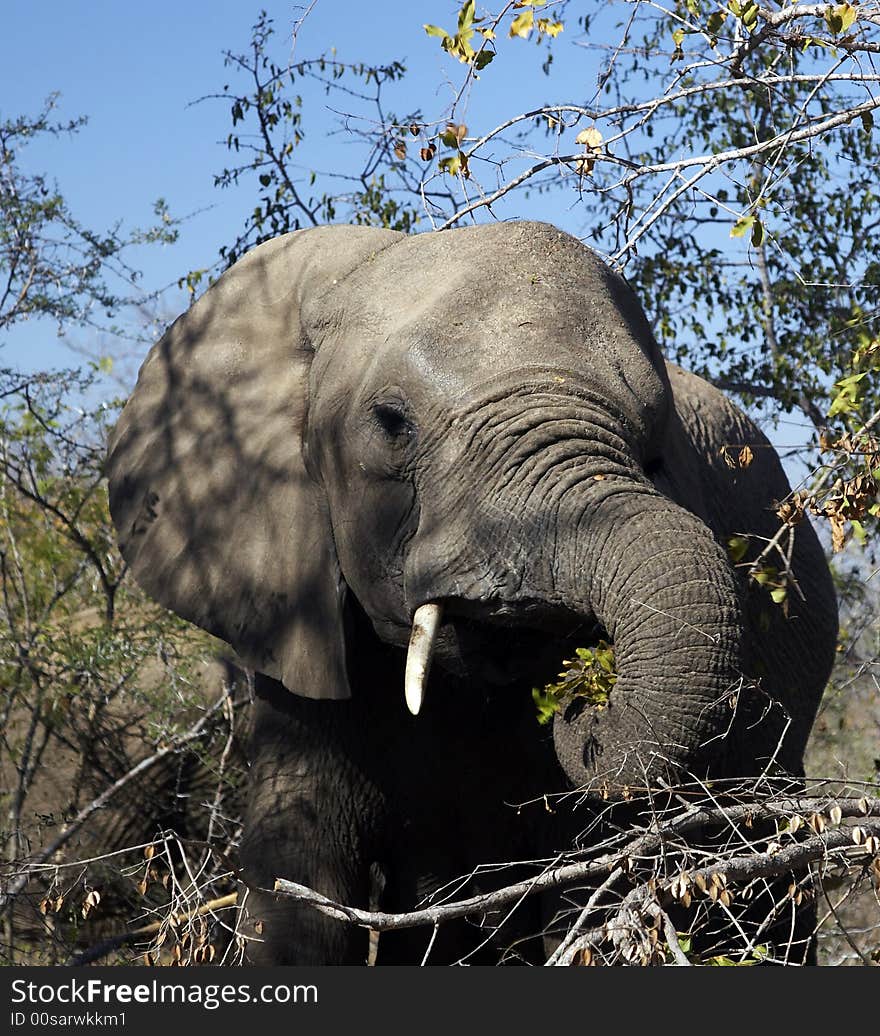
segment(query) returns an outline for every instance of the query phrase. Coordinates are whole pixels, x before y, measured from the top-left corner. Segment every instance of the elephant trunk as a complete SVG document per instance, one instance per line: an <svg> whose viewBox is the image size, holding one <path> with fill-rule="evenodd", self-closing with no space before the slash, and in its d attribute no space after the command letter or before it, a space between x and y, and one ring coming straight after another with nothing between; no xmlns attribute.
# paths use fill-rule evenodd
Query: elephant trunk
<svg viewBox="0 0 880 1036"><path fill-rule="evenodd" d="M554 738L560 762L574 784L641 787L659 777L672 781L704 776L723 752L722 738L731 720L730 697L741 681L742 621L737 583L727 557L702 522L646 485L613 480L599 485L585 509L580 503L573 541L557 547L555 587L570 601L586 600L614 644L618 678L606 707L600 709L577 697L554 718Z"/></svg>

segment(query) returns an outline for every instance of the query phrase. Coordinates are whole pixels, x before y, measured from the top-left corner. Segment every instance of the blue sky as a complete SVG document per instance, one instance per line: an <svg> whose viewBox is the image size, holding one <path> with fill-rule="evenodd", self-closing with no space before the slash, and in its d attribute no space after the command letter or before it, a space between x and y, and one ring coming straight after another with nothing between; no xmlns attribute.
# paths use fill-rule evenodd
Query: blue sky
<svg viewBox="0 0 880 1036"><path fill-rule="evenodd" d="M186 270L207 266L216 259L219 246L229 241L254 203L254 196L214 189L213 176L228 160L221 142L230 130L229 105L220 101L193 102L236 81L223 65L223 50L246 51L252 25L263 7L274 18L277 34L274 58L282 64L291 58L291 26L303 14L303 5L275 0L216 0L179 3L157 0L147 5L97 0L79 4L49 0L36 6L31 0L6 0L0 49L0 117L36 112L49 92L60 91L59 118L87 115L89 124L75 137L38 142L27 148L24 165L30 172L46 172L56 179L76 218L93 229L104 229L120 219L125 227L150 224L154 199L164 197L175 215L198 213L184 226L178 245L144 250L134 257L150 288L174 283ZM464 70L421 30L424 21L454 27L458 0L375 0L369 5L347 0L317 0L297 40L295 58L312 57L336 47L339 58L369 62L404 60L409 70L403 86L388 101L398 113L420 105L426 113L440 118ZM544 53L531 43L506 41L522 50L515 61L496 60L476 92L466 120L476 126L531 107L543 99L586 100L595 81L597 58L575 45L574 24L556 41L552 87L539 70ZM0 363L26 367L67 364L71 357L58 345L53 329L33 322L8 331ZM326 98L316 92L306 109L308 139L301 160L320 169L332 169L347 145L344 135L324 136L339 127ZM559 197L530 203L529 213L581 232ZM184 306L184 298L172 290L162 303L170 316Z"/></svg>
<svg viewBox="0 0 880 1036"><path fill-rule="evenodd" d="M238 230L254 204L254 194L218 191L212 178L228 161L223 141L231 128L228 102L197 100L236 82L222 60L224 50L245 51L260 9L268 10L277 31L274 59L279 63L317 56L335 46L340 59L370 62L405 61L408 71L402 86L388 94L389 105L399 114L420 106L427 117L441 118L464 72L421 27L426 21L452 29L461 0L374 0L369 4L346 0L317 0L305 22L292 55L290 30L304 12L303 4L270 0L192 0L188 3L154 0L149 5L107 0L75 4L58 0L5 0L0 52L0 118L37 112L48 93L60 91L59 118L88 117L88 124L76 137L38 142L26 150L26 169L55 177L76 218L96 231L122 220L123 228L150 224L154 199L163 196L176 216L194 213L174 246L144 248L132 257L149 289L172 285L189 270L209 266ZM539 71L545 53L531 42L504 40L497 60L487 69L464 116L472 131L492 127L500 119L547 102L590 102L596 82L600 54L579 46L573 11L563 34L554 42L553 75L548 79ZM50 323L35 321L15 326L1 338L0 365L32 370L73 365L80 359L60 344ZM304 165L332 170L353 144L339 130L327 98L317 92L306 99L307 141L301 152ZM555 192L543 197L519 195L502 215L547 219L581 237L590 230L571 196ZM777 443L800 443L807 437L801 422L787 418L771 433ZM162 296L158 314L168 321L186 307L186 295L173 287ZM93 352L119 353L119 343L98 341L90 332L74 331L69 338ZM116 368L125 385L133 380L141 355ZM617 39L620 29L609 25L607 37Z"/></svg>

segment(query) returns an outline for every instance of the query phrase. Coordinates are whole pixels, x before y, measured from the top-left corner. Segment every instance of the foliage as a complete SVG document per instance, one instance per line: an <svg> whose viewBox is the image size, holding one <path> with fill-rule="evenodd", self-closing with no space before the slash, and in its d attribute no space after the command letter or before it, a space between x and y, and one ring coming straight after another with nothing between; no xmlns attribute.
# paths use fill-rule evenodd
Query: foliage
<svg viewBox="0 0 880 1036"><path fill-rule="evenodd" d="M812 5L670 0L632 5L610 0L584 13L566 0L509 0L492 13L464 0L454 25L412 27L442 49L461 83L448 107L428 112L408 98L405 113L386 111L387 96L407 75L400 60L375 65L339 60L334 50L291 64L273 59L273 21L262 13L245 52L225 55L236 82L209 96L230 107L229 164L214 179L218 189L242 188L249 199L243 225L220 251L224 267L258 243L293 229L339 220L409 231L507 215L540 217L543 198L560 197L570 204L570 225L626 274L645 302L665 352L771 416L796 409L810 423L817 469L778 506L779 532L771 542L729 541L730 557L784 609L792 588L787 567L797 523L808 513L828 521L832 549L873 541L878 515L880 389L877 326L880 273L873 245L878 226L876 97L879 12L876 0ZM116 403L96 404L99 367L85 369L27 376L0 371L0 647L4 913L6 959L64 959L77 938L92 939L96 920L148 911L156 919L139 930L153 962L206 963L218 952L205 909L232 909L228 859L237 839L235 713L228 688L211 704L204 670L217 645L148 601L127 579L109 518L100 462ZM859 771L798 800L731 791L710 818L724 836L708 848L685 837L707 821L685 791L585 853L574 846L553 875L572 867L606 892L570 918L553 963L756 964L777 952L764 936L774 917L813 897L861 961L877 953L878 807L871 749L860 745ZM93 232L78 222L49 178L24 172L22 149L37 136L75 133L84 121L54 122L52 96L38 115L0 122L0 331L37 315L94 328L116 319L125 306L149 297L127 257L133 245L174 241L178 228L161 199L150 230ZM837 678L820 718L836 751L858 695L867 745L876 726L876 631L852 618L876 614L876 604L859 571L840 586L851 599ZM532 690L540 723L577 697L604 709L615 683L613 648L603 642L567 660L557 682ZM544 101L488 124L476 103L503 66L522 62L529 41L544 55ZM74 867L94 817L136 818L154 800L161 834L105 866ZM351 142L343 168L322 172L308 159L308 143L326 129L312 115L308 91L317 87L345 102L340 124ZM553 96L554 55L562 44L577 47L597 83L590 99ZM721 913L753 918L756 894L765 912L737 947L716 947L704 939ZM193 787L210 807L192 828L179 804ZM194 296L212 274L207 267L180 278ZM732 468L748 466L752 457L732 443L724 457ZM857 899L863 912L846 930L838 920ZM195 831L221 853L177 836ZM56 771L64 794L44 793ZM512 884L512 904L532 894ZM767 898L767 874L782 881Z"/></svg>
<svg viewBox="0 0 880 1036"><path fill-rule="evenodd" d="M380 65L340 61L334 52L284 67L270 58L273 21L263 11L253 29L248 53L226 52L225 61L247 84L241 92L232 92L228 83L221 94L208 95L230 105L232 128L224 142L235 161L215 177L215 186L224 189L248 183L256 201L237 236L220 250L222 265L229 266L249 248L275 236L307 226L338 220L410 232L420 219L421 202L415 200L418 178L413 160L407 158L406 137L418 135L419 112L413 112L399 118L383 109L383 95L386 85L398 82L407 71L399 60ZM302 167L307 134L303 97L298 88L316 83L348 102L362 105L381 126L381 131L361 131L347 119L349 131L363 143L359 167L355 161L345 171L326 173ZM208 270L199 270L181 279L193 294Z"/></svg>
<svg viewBox="0 0 880 1036"><path fill-rule="evenodd" d="M229 846L236 836L236 808L231 797L236 781L231 694L207 678L218 648L210 638L149 601L127 577L109 513L103 470L106 436L119 410L101 381L113 365L110 356L76 369L28 374L0 369L0 742L0 807L2 960L50 963L66 960L77 938L91 939L113 917L127 918L157 898L147 894L148 876L132 883L118 854L166 825ZM0 330L32 318L49 317L62 332L72 325L108 330L104 322L151 298L126 256L133 246L173 242L178 231L163 202L156 204L157 226L146 231L96 233L76 221L58 187L45 176L26 172L20 153L34 138L75 132L84 122L52 123L53 96L36 118L22 117L0 124ZM208 859L182 859L178 849L175 867L199 875L194 890L178 879L163 886L165 903L199 896L223 875ZM190 792L206 800L208 809L196 820L187 804Z"/></svg>
<svg viewBox="0 0 880 1036"><path fill-rule="evenodd" d="M50 317L60 325L72 323L101 327L125 305L144 301L145 293L140 289L138 271L129 265L126 255L134 245L174 242L179 229L162 198L153 207L158 221L153 227L122 234L117 226L105 232L95 232L76 221L59 189L46 176L24 172L20 152L36 138L75 134L86 122L82 118L59 122L51 120L58 96L52 94L35 117L22 116L0 122L0 311L0 332L21 320L36 316Z"/></svg>
<svg viewBox="0 0 880 1036"><path fill-rule="evenodd" d="M24 379L9 371L0 372L0 394L6 400L0 418L0 679L4 689L0 726L0 750L3 868L7 888L28 871L28 860L59 837L77 814L146 757L183 736L206 708L206 667L217 650L210 638L149 601L126 577L109 514L102 470L105 432L117 409L103 404L91 412L71 402L93 389L96 370L61 372ZM213 740L208 729L197 752L171 757L171 766L146 769L130 789L111 800L90 826L75 830L53 856L50 885L27 883L16 913L6 913L6 954L11 958L23 950L47 913L52 915L56 942L64 948L63 923L72 925L71 938L100 900L95 867L64 883L57 869L73 850L92 857L124 846L125 833L137 834L138 823L147 828L184 812L172 789L187 769L197 768ZM115 897L105 893L104 914ZM22 909L39 901L40 910ZM112 875L102 879L112 889Z"/></svg>
<svg viewBox="0 0 880 1036"><path fill-rule="evenodd" d="M616 824L613 802L592 806L607 815L610 834L547 861L532 861L534 872L495 892L465 899L446 896L441 902L399 916L335 903L307 888L284 880L276 882L276 892L380 932L415 927L466 917L497 932L498 921L488 908L513 914L535 893L559 889L563 905L551 928L559 942L546 961L547 966L707 966L802 965L808 956L809 912L802 913L803 928L798 932L794 909L822 901L825 915L839 925L839 908L857 893L865 898L862 929L843 933L857 962L869 964L880 959L878 897L880 890L880 799L863 794L858 785L797 787L761 779L756 782L715 782L710 790L696 782L630 800L630 823ZM549 809L564 809L568 793L544 804Z"/></svg>
<svg viewBox="0 0 880 1036"><path fill-rule="evenodd" d="M854 352L878 313L878 267L870 243L878 227L876 175L880 149L874 123L876 75L870 62L879 45L877 3L804 5L714 4L699 0L637 5L629 10L612 0L583 16L565 2L553 4L553 25L578 30L586 67L590 51L607 54L589 104L560 96L493 126L477 125L464 113L475 106L476 61L490 47L496 62L483 74L488 84L500 60L518 61L516 50L503 53L502 22L513 39L534 34L553 44L555 35L536 17L540 3L506 3L497 14L476 15L472 2L462 5L457 34L425 26L468 71L446 120L472 125L466 140L457 141L455 155L440 158L438 174L451 174L461 184L454 206L431 212L438 224L448 226L514 199L510 211L523 215L534 209L536 193L563 192L576 204L571 221L589 229L593 244L622 268L645 300L666 353L750 402L769 400L779 410L800 409L817 430L824 426L830 384L847 376ZM871 410L880 403L875 386L863 386ZM437 148L445 142L441 132L430 144Z"/></svg>
<svg viewBox="0 0 880 1036"><path fill-rule="evenodd" d="M574 660L564 660L559 682L547 684L543 689L533 688L532 695L537 711L538 723L547 724L556 712L565 707L575 699L583 699L598 710L607 706L610 693L617 679L614 663L614 648L605 641L600 641L593 648L576 648Z"/></svg>

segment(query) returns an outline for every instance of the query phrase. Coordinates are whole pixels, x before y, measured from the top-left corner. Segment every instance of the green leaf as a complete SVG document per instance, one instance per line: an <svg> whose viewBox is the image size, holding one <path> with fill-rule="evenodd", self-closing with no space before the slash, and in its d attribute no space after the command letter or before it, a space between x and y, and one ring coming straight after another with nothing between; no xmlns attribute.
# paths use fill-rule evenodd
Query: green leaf
<svg viewBox="0 0 880 1036"><path fill-rule="evenodd" d="M423 27L424 31L430 36L438 37L444 40L450 38L449 34L446 30L434 25L424 24Z"/></svg>
<svg viewBox="0 0 880 1036"><path fill-rule="evenodd" d="M546 725L559 710L562 706L562 701L551 692L545 692L538 688L533 688L531 694L536 707L538 724Z"/></svg>
<svg viewBox="0 0 880 1036"><path fill-rule="evenodd" d="M734 225L730 232L730 238L736 238L744 237L749 232L756 222L756 216L743 216Z"/></svg>
<svg viewBox="0 0 880 1036"><path fill-rule="evenodd" d="M870 111L864 111L860 116L863 128L866 133L870 133L874 125L873 113Z"/></svg>
<svg viewBox="0 0 880 1036"><path fill-rule="evenodd" d="M727 17L727 13L722 11L716 11L709 15L706 25L707 29L710 34L715 35L718 33Z"/></svg>
<svg viewBox="0 0 880 1036"><path fill-rule="evenodd" d="M449 156L441 159L438 164L441 170L453 176L458 175L462 168L461 152L453 156Z"/></svg>
<svg viewBox="0 0 880 1036"><path fill-rule="evenodd" d="M752 228L751 242L754 247L758 247L763 243L765 234L764 230L764 226L761 220L756 217Z"/></svg>
<svg viewBox="0 0 880 1036"><path fill-rule="evenodd" d="M758 17L759 9L757 3L752 0L742 8L741 19L746 28L750 29L756 24Z"/></svg>
<svg viewBox="0 0 880 1036"><path fill-rule="evenodd" d="M576 648L574 660L566 660L558 682L549 684L541 689L533 689L532 694L537 708L539 722L545 722L552 704L550 715L572 699L584 699L598 711L607 706L610 694L618 678L615 670L613 646L601 640L594 648Z"/></svg>
<svg viewBox="0 0 880 1036"><path fill-rule="evenodd" d="M734 536L727 541L728 553L734 563L737 563L743 559L747 552L749 547L749 543L748 539L744 537Z"/></svg>
<svg viewBox="0 0 880 1036"><path fill-rule="evenodd" d="M475 12L475 0L466 0L460 10L458 18L458 25L459 33L465 32L472 26Z"/></svg>
<svg viewBox="0 0 880 1036"><path fill-rule="evenodd" d="M765 566L751 573L752 578L760 585L766 585L775 581L778 575L777 569L773 566Z"/></svg>
<svg viewBox="0 0 880 1036"><path fill-rule="evenodd" d="M868 375L869 371L865 371L849 376L836 382L835 387L839 390L834 398L828 411L828 418L850 412L858 408L860 393L859 383Z"/></svg>
<svg viewBox="0 0 880 1036"><path fill-rule="evenodd" d="M98 368L102 373L109 374L113 371L113 358L110 356L102 356L98 362Z"/></svg>
<svg viewBox="0 0 880 1036"><path fill-rule="evenodd" d="M773 602L780 605L784 603L787 597L787 588L782 587L771 590L771 598Z"/></svg>
<svg viewBox="0 0 880 1036"><path fill-rule="evenodd" d="M489 64L494 59L495 55L494 51L484 49L477 53L474 61L474 65L477 70L481 70Z"/></svg>

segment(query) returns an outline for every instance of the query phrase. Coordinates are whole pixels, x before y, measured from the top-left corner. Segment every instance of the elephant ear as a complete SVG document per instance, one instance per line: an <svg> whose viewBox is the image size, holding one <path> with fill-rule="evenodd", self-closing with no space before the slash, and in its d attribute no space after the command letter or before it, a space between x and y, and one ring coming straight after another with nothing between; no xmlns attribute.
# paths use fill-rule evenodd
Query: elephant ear
<svg viewBox="0 0 880 1036"><path fill-rule="evenodd" d="M307 472L303 451L309 369L315 352L301 332L300 310L349 274L360 262L403 237L399 233L363 227L330 226L291 233L258 246L227 271L162 337L143 364L136 386L111 437L107 466L111 510L123 554L138 582L155 600L230 644L246 664L281 681L290 691L316 698L350 697L345 658L344 603L346 588L337 560L323 488Z"/></svg>

